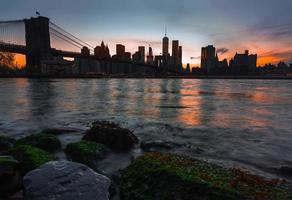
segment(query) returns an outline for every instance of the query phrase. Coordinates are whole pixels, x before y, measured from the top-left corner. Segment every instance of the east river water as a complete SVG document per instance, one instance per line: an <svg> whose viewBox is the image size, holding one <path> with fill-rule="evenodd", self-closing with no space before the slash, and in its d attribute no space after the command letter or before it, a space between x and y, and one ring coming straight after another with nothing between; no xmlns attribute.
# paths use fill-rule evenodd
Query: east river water
<svg viewBox="0 0 292 200"><path fill-rule="evenodd" d="M150 139L162 140L176 145L168 151L211 161L229 167L240 167L265 176L277 177L279 168L284 166L292 167L292 82L283 80L212 80L154 79L11 79L0 79L0 132L16 138L31 134L47 128L64 128L77 131L60 136L64 146L68 143L79 139L86 128L95 120L107 120L117 122L123 126L134 131L141 141ZM120 166L131 156L140 154L142 150L138 147L123 157L115 155L101 164L108 168Z"/></svg>

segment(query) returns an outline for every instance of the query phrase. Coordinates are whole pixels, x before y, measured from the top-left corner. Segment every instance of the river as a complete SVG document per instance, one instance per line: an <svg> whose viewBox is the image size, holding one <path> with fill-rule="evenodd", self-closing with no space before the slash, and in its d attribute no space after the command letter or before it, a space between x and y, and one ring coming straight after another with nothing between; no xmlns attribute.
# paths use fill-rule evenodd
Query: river
<svg viewBox="0 0 292 200"><path fill-rule="evenodd" d="M245 168L253 172L267 176L275 177L279 168L283 166L292 166L292 82L287 80L231 80L167 79L20 79L5 78L0 80L0 132L17 138L34 133L47 128L68 128L78 131L61 137L62 141L66 144L81 136L83 131L95 120L108 120L120 123L123 126L131 129L142 140L153 139L171 142L178 145L171 152L188 155L196 158L205 159L224 165ZM139 154L140 151L138 147L128 155Z"/></svg>

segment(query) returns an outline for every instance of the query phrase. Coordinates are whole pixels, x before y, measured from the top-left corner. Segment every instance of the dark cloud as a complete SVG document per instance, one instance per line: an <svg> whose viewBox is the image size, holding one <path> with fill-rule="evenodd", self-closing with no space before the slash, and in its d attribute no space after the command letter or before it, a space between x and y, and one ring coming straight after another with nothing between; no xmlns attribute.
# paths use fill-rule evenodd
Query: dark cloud
<svg viewBox="0 0 292 200"><path fill-rule="evenodd" d="M218 54L224 54L228 52L230 50L226 48L218 48L217 51Z"/></svg>
<svg viewBox="0 0 292 200"><path fill-rule="evenodd" d="M197 57L192 57L189 59L194 60L201 59L201 56L195 56Z"/></svg>

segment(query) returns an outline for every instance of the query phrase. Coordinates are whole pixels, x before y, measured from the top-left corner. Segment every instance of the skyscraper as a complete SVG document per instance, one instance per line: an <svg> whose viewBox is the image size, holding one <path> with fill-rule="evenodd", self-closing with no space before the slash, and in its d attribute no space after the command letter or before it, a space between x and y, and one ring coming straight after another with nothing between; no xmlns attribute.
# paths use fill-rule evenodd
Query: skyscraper
<svg viewBox="0 0 292 200"><path fill-rule="evenodd" d="M247 49L244 54L235 53L237 54L234 57L231 67L239 69L241 72L244 71L254 72L256 68L257 64L257 54L251 55Z"/></svg>
<svg viewBox="0 0 292 200"><path fill-rule="evenodd" d="M182 46L179 46L179 64L182 64Z"/></svg>
<svg viewBox="0 0 292 200"><path fill-rule="evenodd" d="M170 59L169 48L169 38L167 36L167 29L165 26L165 36L163 37L162 44L162 54L163 64L164 66L168 66L169 64Z"/></svg>
<svg viewBox="0 0 292 200"><path fill-rule="evenodd" d="M121 44L117 44L116 47L116 56L119 58L123 58L125 55L125 46Z"/></svg>
<svg viewBox="0 0 292 200"><path fill-rule="evenodd" d="M204 71L208 72L215 67L216 63L216 48L211 45L206 46L208 47L202 47L201 54L201 67Z"/></svg>
<svg viewBox="0 0 292 200"><path fill-rule="evenodd" d="M145 46L139 46L138 49L139 54L140 52L140 63L145 63Z"/></svg>
<svg viewBox="0 0 292 200"><path fill-rule="evenodd" d="M179 64L179 41L177 40L173 40L172 43L172 64L175 66L173 67L177 67Z"/></svg>
<svg viewBox="0 0 292 200"><path fill-rule="evenodd" d="M147 58L147 64L153 64L153 60L154 56L153 58L153 52L152 47L149 47L149 50Z"/></svg>

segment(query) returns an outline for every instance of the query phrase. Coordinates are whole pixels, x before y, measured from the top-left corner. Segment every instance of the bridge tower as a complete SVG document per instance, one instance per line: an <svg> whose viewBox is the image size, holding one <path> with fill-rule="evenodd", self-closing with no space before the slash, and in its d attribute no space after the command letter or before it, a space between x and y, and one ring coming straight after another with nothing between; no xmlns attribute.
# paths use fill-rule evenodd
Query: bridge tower
<svg viewBox="0 0 292 200"><path fill-rule="evenodd" d="M50 55L51 48L50 41L49 20L50 19L45 17L39 16L41 17L26 19L24 20L25 24L25 35L27 52L26 57L27 66L34 72L40 72L41 66L41 61L44 60L49 59Z"/></svg>

